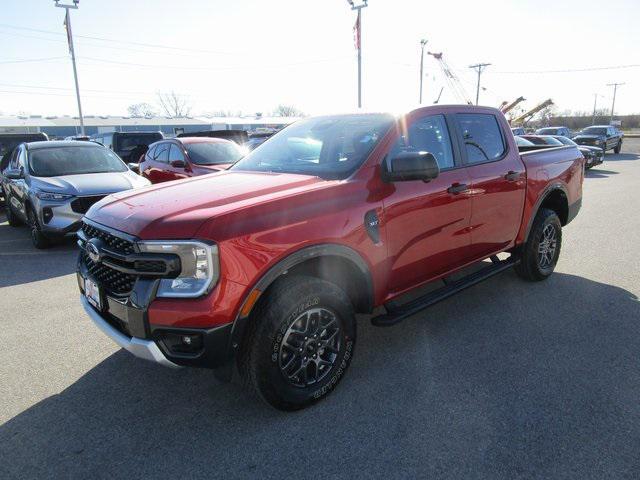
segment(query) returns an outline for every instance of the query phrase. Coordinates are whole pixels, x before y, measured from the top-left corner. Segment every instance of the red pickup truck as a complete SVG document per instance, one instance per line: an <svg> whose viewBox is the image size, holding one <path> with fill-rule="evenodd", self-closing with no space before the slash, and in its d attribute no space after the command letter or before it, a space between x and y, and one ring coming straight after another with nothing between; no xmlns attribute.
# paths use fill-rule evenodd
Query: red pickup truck
<svg viewBox="0 0 640 480"><path fill-rule="evenodd" d="M89 209L79 236L80 253L77 276L84 308L94 322L118 344L135 355L168 366L197 366L213 368L227 379L235 363L247 384L272 406L285 410L300 409L324 397L337 385L352 361L356 339L356 313L371 314L373 325L391 326L440 300L512 266L527 281L545 280L553 271L560 253L562 228L576 216L581 204L584 160L575 145L520 152L504 116L497 109L468 106L430 106L399 117L381 113L328 116L303 119L281 131L226 171L111 195Z"/></svg>

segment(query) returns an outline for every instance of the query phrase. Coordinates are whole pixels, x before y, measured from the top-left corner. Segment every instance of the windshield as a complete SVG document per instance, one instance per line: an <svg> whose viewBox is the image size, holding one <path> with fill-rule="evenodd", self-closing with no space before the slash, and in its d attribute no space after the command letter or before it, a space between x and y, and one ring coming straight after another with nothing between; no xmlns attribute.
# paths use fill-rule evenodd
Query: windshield
<svg viewBox="0 0 640 480"><path fill-rule="evenodd" d="M203 165L210 165L236 163L242 157L242 153L236 143L224 141L226 142L208 142L188 143L184 145L188 153L190 159L194 164Z"/></svg>
<svg viewBox="0 0 640 480"><path fill-rule="evenodd" d="M554 135L558 133L558 129L556 128L543 128L536 131L536 134L543 135Z"/></svg>
<svg viewBox="0 0 640 480"><path fill-rule="evenodd" d="M581 133L591 135L606 135L607 131L607 129L603 127L589 127L584 129Z"/></svg>
<svg viewBox="0 0 640 480"><path fill-rule="evenodd" d="M158 133L152 133L150 134L145 134L123 135L118 135L117 140L117 150L123 151L123 150L127 151L132 150L139 145L146 146L150 145L150 144L162 139L162 135Z"/></svg>
<svg viewBox="0 0 640 480"><path fill-rule="evenodd" d="M30 175L38 177L50 177L68 175L113 172L123 172L128 170L126 166L118 156L110 150L103 147L87 146L88 147L61 147L37 149L29 152L28 160Z"/></svg>
<svg viewBox="0 0 640 480"><path fill-rule="evenodd" d="M577 144L570 139L566 137L562 136L553 137L560 142L565 145L575 145Z"/></svg>
<svg viewBox="0 0 640 480"><path fill-rule="evenodd" d="M356 114L348 115L316 117L302 120L287 127L251 152L231 168L240 170L296 173L317 176L326 179L342 179L347 177L357 169L365 160L378 142L394 123L394 116L387 114Z"/></svg>

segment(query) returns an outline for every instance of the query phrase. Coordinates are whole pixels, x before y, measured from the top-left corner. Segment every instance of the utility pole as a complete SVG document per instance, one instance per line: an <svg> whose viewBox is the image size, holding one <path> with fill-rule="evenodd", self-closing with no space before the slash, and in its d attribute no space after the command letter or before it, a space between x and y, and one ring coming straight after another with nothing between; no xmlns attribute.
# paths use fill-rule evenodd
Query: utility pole
<svg viewBox="0 0 640 480"><path fill-rule="evenodd" d="M479 103L480 81L482 72L486 67L492 65L489 63L480 63L473 65L469 66L469 68L471 68L477 71L477 84L476 101L476 105L480 104Z"/></svg>
<svg viewBox="0 0 640 480"><path fill-rule="evenodd" d="M70 9L78 9L79 0L72 0L74 4L61 4L59 0L54 0L56 7L64 8L66 12L65 17L64 25L66 29L69 51L71 55L72 61L75 85L76 94L80 125L81 135L85 136L85 130L80 97L79 86L76 63L72 32L71 23Z"/></svg>
<svg viewBox="0 0 640 480"><path fill-rule="evenodd" d="M420 42L421 48L420 71L420 83L419 100L419 104L422 104L423 98L423 80L424 76L423 72L424 56L424 49L429 40L423 39Z"/></svg>
<svg viewBox="0 0 640 480"><path fill-rule="evenodd" d="M607 84L607 86L613 86L614 88L613 98L611 111L610 122L610 123L613 121L615 104L617 88L619 86L625 85L625 83L613 83L611 84Z"/></svg>
<svg viewBox="0 0 640 480"><path fill-rule="evenodd" d="M593 113L592 124L595 125L596 123L596 117L597 103L597 99L600 95L596 93L594 95L594 106Z"/></svg>
<svg viewBox="0 0 640 480"><path fill-rule="evenodd" d="M358 67L358 108L362 108L362 92L361 85L362 87L361 48L361 10L369 5L367 5L368 0L363 0L363 3L359 5L355 5L353 0L347 0L352 10L357 10L357 17L356 24L354 27L355 39L355 43L357 51Z"/></svg>

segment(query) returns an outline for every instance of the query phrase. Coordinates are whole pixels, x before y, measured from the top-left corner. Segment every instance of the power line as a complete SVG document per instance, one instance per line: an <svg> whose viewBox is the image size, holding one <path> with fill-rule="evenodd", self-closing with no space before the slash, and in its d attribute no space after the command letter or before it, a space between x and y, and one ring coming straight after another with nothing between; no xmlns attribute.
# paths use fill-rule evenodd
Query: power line
<svg viewBox="0 0 640 480"><path fill-rule="evenodd" d="M548 70L519 71L493 71L492 74L535 74L558 73L564 73L585 72L589 71L610 70L618 69L635 68L640 67L640 64L628 64L626 65L607 66L599 67L588 67L572 69Z"/></svg>
<svg viewBox="0 0 640 480"><path fill-rule="evenodd" d="M66 59L66 57L46 57L48 58L30 59L24 59L6 60L0 61L0 64L9 64L24 63L37 62L50 61L55 60Z"/></svg>

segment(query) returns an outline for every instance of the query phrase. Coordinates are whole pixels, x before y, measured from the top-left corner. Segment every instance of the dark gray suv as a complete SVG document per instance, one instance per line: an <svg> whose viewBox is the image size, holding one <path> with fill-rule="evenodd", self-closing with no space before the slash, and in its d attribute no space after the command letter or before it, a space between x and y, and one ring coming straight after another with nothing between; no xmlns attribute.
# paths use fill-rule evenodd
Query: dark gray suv
<svg viewBox="0 0 640 480"><path fill-rule="evenodd" d="M5 207L8 223L14 227L24 222L30 227L33 244L38 248L46 248L52 239L75 234L79 227L83 216L92 205L112 193L150 185L149 181L132 172L113 151L97 143L72 141L25 142L15 149L7 166L0 176L1 186L6 199Z"/></svg>

